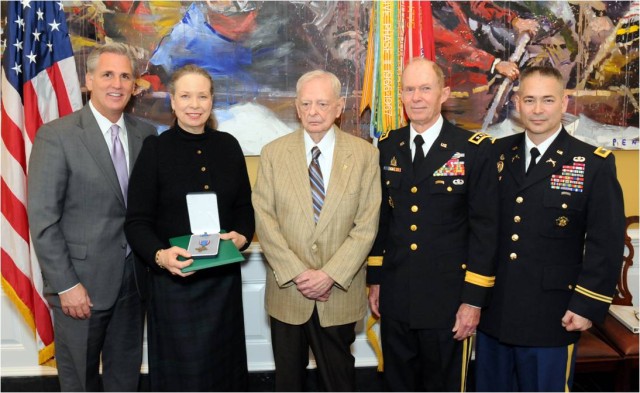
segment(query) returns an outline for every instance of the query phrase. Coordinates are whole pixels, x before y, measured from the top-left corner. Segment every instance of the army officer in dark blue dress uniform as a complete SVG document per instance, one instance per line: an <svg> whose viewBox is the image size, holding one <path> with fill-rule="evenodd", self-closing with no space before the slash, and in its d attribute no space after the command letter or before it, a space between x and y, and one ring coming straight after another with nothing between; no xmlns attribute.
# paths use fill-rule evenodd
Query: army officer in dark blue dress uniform
<svg viewBox="0 0 640 393"><path fill-rule="evenodd" d="M379 230L368 264L367 278L370 285L369 301L373 313L380 316L385 379L392 391L460 391L465 389L466 373L472 345L471 340L487 295L494 283L493 265L497 241L497 180L494 162L490 158L490 138L482 133L474 134L456 127L440 116L441 107L449 95L449 88L444 86L444 74L436 64L424 59L414 59L403 71L402 100L411 125L385 134L379 144L382 179L382 203Z"/></svg>
<svg viewBox="0 0 640 393"><path fill-rule="evenodd" d="M478 331L476 351L477 391L568 391L571 387L576 347L580 333L605 316L614 294L616 281L622 262L625 221L622 192L616 176L614 157L610 151L586 144L569 135L562 126L561 119L568 103L561 74L551 67L532 67L521 74L516 106L527 131L496 141L495 146L501 204L497 274L493 296L487 308L483 312Z"/></svg>

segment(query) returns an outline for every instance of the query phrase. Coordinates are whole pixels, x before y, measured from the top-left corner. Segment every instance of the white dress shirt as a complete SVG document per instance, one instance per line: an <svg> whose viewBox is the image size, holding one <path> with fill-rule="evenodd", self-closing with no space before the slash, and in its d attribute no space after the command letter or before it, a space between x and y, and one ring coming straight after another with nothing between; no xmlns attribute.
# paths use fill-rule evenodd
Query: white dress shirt
<svg viewBox="0 0 640 393"><path fill-rule="evenodd" d="M413 127L413 125L410 125L410 145L412 160L415 155L416 148L414 140L417 135L421 135L423 137L424 143L422 147L425 157L435 141L438 137L442 128L444 122L441 114L437 121L429 128L422 133L418 133Z"/></svg>
<svg viewBox="0 0 640 393"><path fill-rule="evenodd" d="M317 146L321 153L318 160L322 174L324 186L325 195L328 189L333 160L333 156L335 145L335 132L333 127L324 135L324 136L318 144L313 141L306 131L304 133L305 148L307 164L307 168L310 164L312 159L312 155L311 151L314 146Z"/></svg>

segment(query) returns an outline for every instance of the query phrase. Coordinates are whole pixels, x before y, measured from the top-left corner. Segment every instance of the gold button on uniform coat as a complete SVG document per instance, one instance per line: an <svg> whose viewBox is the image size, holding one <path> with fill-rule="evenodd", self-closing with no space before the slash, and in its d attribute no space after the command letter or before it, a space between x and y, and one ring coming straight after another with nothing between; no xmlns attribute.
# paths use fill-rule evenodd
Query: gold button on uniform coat
<svg viewBox="0 0 640 393"><path fill-rule="evenodd" d="M385 203L381 210L378 234L370 255L370 260L378 263L370 263L367 270L368 283L381 285L380 310L383 315L406 322L416 329L449 329L461 302L482 307L493 284L495 252L497 239L497 177L495 173L495 162L489 157L491 140L480 135L472 141L474 134L456 127L445 120L441 130L421 166L414 172L412 158L409 126L391 132L379 142L383 200L393 199L394 208Z"/></svg>
<svg viewBox="0 0 640 393"><path fill-rule="evenodd" d="M571 137L563 128L537 163L534 171L525 177L525 141L522 133L497 140L493 146L495 161L503 162L499 192L495 197L502 201L500 218L501 234L498 250L498 267L494 291L488 306L484 308L478 329L505 344L532 347L564 347L577 341L581 332L568 332L559 322L568 310L596 322L606 315L613 296L622 258L625 220L621 187L617 181L614 155Z"/></svg>

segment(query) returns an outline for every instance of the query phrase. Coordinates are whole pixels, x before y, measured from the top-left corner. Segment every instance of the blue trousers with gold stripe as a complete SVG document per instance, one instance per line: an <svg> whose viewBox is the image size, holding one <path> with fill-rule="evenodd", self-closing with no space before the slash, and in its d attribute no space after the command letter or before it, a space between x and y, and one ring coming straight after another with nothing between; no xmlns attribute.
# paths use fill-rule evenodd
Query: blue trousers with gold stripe
<svg viewBox="0 0 640 393"><path fill-rule="evenodd" d="M501 391L570 391L572 385L575 362L575 344L559 347L526 347L503 344L496 339L477 330L475 363L476 371L476 391L496 392Z"/></svg>

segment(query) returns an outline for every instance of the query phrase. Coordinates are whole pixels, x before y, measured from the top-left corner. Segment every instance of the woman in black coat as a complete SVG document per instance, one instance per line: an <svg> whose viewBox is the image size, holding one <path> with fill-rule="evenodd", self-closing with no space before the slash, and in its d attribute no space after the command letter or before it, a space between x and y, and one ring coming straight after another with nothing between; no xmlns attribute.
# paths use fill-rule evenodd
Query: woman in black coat
<svg viewBox="0 0 640 393"><path fill-rule="evenodd" d="M128 210L125 230L130 246L150 267L150 300L148 316L148 343L150 387L152 391L241 391L247 389L247 367L243 315L240 264L232 264L186 273L179 270L193 263L190 255L185 249L170 246L169 239L191 233L185 194L192 192L216 192L221 228L227 231L221 238L232 240L239 250L247 248L254 233L254 214L251 202L251 190L244 157L238 142L232 135L212 129L213 81L205 69L189 64L174 73L170 82L171 104L177 119L175 126L160 135L147 137L131 175L128 196ZM178 256L186 257L186 261L178 261Z"/></svg>

